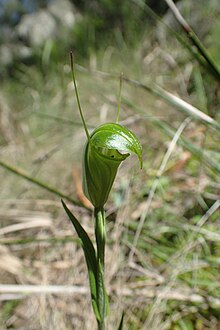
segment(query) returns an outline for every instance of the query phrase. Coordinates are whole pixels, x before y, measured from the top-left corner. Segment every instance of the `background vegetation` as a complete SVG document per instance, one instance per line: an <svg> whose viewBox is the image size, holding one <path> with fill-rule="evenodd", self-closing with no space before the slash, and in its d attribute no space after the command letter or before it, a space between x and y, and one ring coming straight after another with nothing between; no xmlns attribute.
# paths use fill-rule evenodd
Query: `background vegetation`
<svg viewBox="0 0 220 330"><path fill-rule="evenodd" d="M81 160L85 135L80 123L71 79L68 54L70 49L74 50L77 67L77 81L82 105L88 124L91 128L107 121L114 121L116 116L120 72L124 73L121 121L136 133L142 142L144 163L142 172L138 167L138 162L129 160L121 168L107 207L107 288L110 295L111 313L108 318L109 329L115 329L124 309L126 329L175 330L216 330L220 328L220 258L219 209L220 205L219 100L219 6L216 0L196 2L188 0L181 1L181 12L202 41L213 60L211 64L207 62L174 18L173 14L165 5L164 1L159 2L159 8L152 7L153 2L133 1L122 1L119 7L116 1L93 0L73 2L82 16L74 28L41 47L34 49L33 56L27 60L16 60L8 66L1 67L0 118L0 179L1 185L0 272L0 329L95 329L95 323L90 306L85 262L75 234L62 209L59 195L65 194L74 200L68 204L88 231L92 233L91 211L81 192ZM25 290L24 285L34 285Z"/></svg>

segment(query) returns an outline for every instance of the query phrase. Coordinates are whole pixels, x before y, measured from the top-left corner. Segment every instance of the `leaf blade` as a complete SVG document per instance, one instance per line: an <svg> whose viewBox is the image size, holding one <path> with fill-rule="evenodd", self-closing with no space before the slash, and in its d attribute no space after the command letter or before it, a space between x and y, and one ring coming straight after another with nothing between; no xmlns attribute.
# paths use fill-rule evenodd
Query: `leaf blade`
<svg viewBox="0 0 220 330"><path fill-rule="evenodd" d="M122 315L118 329L119 330L123 330L123 325L124 321L123 323L124 319L124 313L123 311Z"/></svg>
<svg viewBox="0 0 220 330"><path fill-rule="evenodd" d="M81 241L88 270L89 281L90 283L91 295L93 304L93 308L97 318L99 317L98 312L96 307L97 295L97 285L96 287L97 279L97 261L95 249L91 240L86 232L79 222L66 205L63 200L61 200L63 207L74 227Z"/></svg>

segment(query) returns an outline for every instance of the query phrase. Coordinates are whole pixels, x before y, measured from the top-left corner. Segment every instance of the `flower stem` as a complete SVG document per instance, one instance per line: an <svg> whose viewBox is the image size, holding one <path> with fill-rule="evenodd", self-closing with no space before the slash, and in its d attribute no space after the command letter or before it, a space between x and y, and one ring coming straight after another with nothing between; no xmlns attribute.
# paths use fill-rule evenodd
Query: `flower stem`
<svg viewBox="0 0 220 330"><path fill-rule="evenodd" d="M104 279L105 257L105 240L106 236L105 223L105 213L103 207L99 208L95 208L94 210L95 224L95 233L97 248L97 304L99 311L101 319L99 320L98 321L98 330L104 330L105 328L105 324L104 320L107 313L108 298L105 289Z"/></svg>
<svg viewBox="0 0 220 330"><path fill-rule="evenodd" d="M102 322L103 321L99 322L98 323L98 330L105 330L105 326L104 321Z"/></svg>
<svg viewBox="0 0 220 330"><path fill-rule="evenodd" d="M95 232L97 248L97 259L99 259L104 272L104 267L105 249L105 238L106 234L105 225L105 213L103 208L96 208L94 209L95 223Z"/></svg>

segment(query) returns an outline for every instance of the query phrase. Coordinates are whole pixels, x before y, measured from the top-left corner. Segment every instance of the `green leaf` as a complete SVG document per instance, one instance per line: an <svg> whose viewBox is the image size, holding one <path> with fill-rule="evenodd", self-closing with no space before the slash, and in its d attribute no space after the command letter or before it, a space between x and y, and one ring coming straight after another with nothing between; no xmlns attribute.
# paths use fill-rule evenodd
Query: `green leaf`
<svg viewBox="0 0 220 330"><path fill-rule="evenodd" d="M87 265L89 278L90 286L92 301L93 308L97 319L100 319L100 317L97 306L96 302L97 300L97 292L96 285L97 281L96 277L97 271L97 262L96 253L93 244L88 235L84 229L76 218L71 212L66 205L62 199L61 201L63 206L79 237L80 238L85 257Z"/></svg>
<svg viewBox="0 0 220 330"><path fill-rule="evenodd" d="M121 320L119 325L118 330L123 330L123 326L124 316L124 311L122 314Z"/></svg>
<svg viewBox="0 0 220 330"><path fill-rule="evenodd" d="M97 321L101 321L101 318L100 313L98 308L97 303L93 298L92 301L92 305L95 316L97 320Z"/></svg>

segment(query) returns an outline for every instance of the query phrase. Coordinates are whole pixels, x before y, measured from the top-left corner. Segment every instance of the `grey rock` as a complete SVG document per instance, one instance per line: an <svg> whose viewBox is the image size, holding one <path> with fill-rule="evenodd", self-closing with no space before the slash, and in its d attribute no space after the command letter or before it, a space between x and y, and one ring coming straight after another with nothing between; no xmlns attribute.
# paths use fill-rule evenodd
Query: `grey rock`
<svg viewBox="0 0 220 330"><path fill-rule="evenodd" d="M61 0L63 1L57 0L55 0L48 5L48 10L53 16L57 21L59 24L65 27L70 28L74 25L78 16L75 9L73 5L70 1L66 0Z"/></svg>
<svg viewBox="0 0 220 330"><path fill-rule="evenodd" d="M64 0L60 1L56 0L51 2L46 9L42 9L36 12L31 14L27 14L23 15L19 23L16 28L16 32L19 38L23 40L31 46L36 47L43 46L48 39L52 39L53 40L60 35L64 30L59 28L67 29L72 28L76 21L80 16L76 11L72 3L68 0Z"/></svg>
<svg viewBox="0 0 220 330"><path fill-rule="evenodd" d="M31 56L34 52L33 48L43 48L46 42L51 40L53 41L64 36L68 30L73 28L74 24L81 18L80 14L75 9L74 5L68 0L54 0L48 4L47 8L39 10L35 12L23 15L19 23L13 28L6 25L1 27L0 43L0 66L7 66L13 63L14 60L25 59Z"/></svg>
<svg viewBox="0 0 220 330"><path fill-rule="evenodd" d="M0 48L0 65L4 67L5 66L7 66L11 64L13 60L13 55L9 46L5 44L3 44Z"/></svg>
<svg viewBox="0 0 220 330"><path fill-rule="evenodd" d="M30 14L27 14L23 16L20 22L17 26L17 33L19 37L29 43L32 47L42 46L46 41L47 40L55 37L57 29L56 22L55 18L46 10L39 10L38 12Z"/></svg>
<svg viewBox="0 0 220 330"><path fill-rule="evenodd" d="M23 60L28 58L32 56L32 49L20 43L8 43L6 44L2 44L0 47L0 66L2 67L6 67L10 65L14 62L15 59L18 59Z"/></svg>
<svg viewBox="0 0 220 330"><path fill-rule="evenodd" d="M14 28L12 26L5 24L1 24L0 27L0 32L1 30L0 37L0 41L1 43L7 41L5 42L10 42L14 40L16 36L16 34Z"/></svg>

